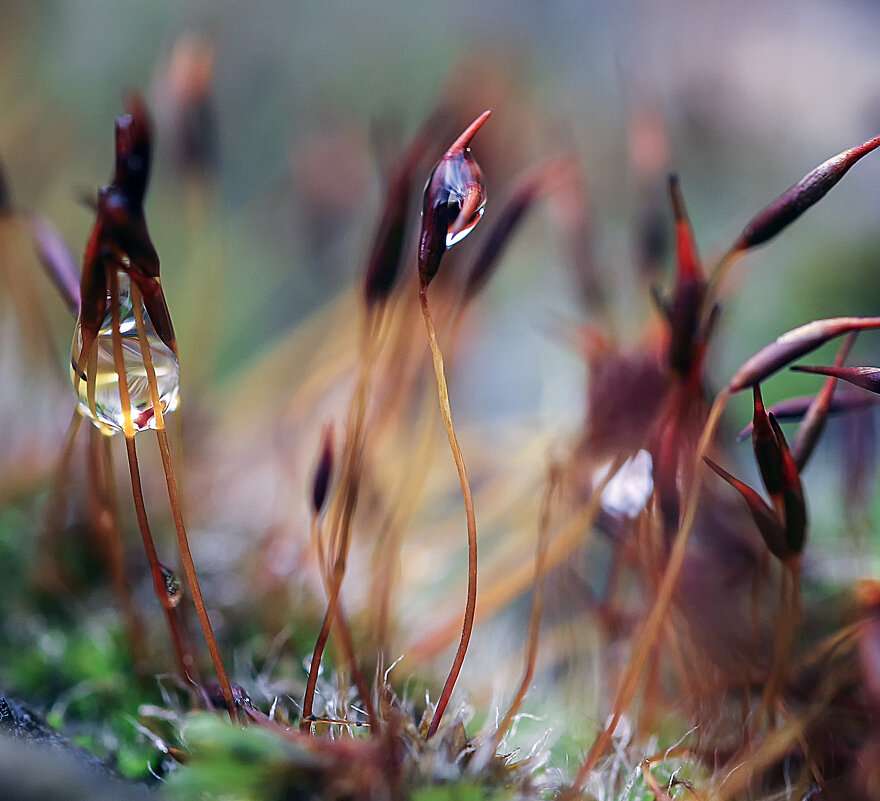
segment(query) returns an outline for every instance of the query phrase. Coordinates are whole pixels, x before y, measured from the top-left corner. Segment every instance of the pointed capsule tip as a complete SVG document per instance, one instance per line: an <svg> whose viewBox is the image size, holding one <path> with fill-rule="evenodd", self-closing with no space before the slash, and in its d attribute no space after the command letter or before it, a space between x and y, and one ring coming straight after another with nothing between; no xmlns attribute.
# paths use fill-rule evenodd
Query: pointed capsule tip
<svg viewBox="0 0 880 801"><path fill-rule="evenodd" d="M687 219L681 187L680 179L677 173L670 173L668 177L668 186L675 219L678 222L686 221Z"/></svg>
<svg viewBox="0 0 880 801"><path fill-rule="evenodd" d="M466 149L469 145L471 140L476 133L486 121L492 113L492 109L487 109L472 122L461 134L452 145L447 152L452 153Z"/></svg>

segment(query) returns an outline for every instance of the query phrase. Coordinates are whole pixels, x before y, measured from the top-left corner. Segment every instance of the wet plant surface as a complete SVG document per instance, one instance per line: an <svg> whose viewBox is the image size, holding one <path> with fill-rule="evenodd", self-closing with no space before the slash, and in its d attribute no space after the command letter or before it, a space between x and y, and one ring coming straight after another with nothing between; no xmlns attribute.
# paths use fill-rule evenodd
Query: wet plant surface
<svg viewBox="0 0 880 801"><path fill-rule="evenodd" d="M676 161L675 131L641 98L621 126L631 152L606 157L628 163L642 204L623 224L634 252L628 261L603 249L602 193L592 194L582 158L551 138L535 103L533 129L517 120L518 102L454 73L419 121L373 128L370 157L354 122L323 133L295 152L294 171L232 211L220 159L224 120L214 82L222 53L208 40L184 34L161 65L150 93L129 90L105 119L86 183L59 177L77 222L58 230L51 209L17 204L27 180L12 160L0 187L0 366L13 380L0 387L0 582L0 797L224 799L797 799L880 799L880 586L874 542L878 313L870 279L859 293L842 288L846 254L873 267L877 243L866 238L863 254L833 227L791 285L773 277L775 253L798 241L858 176L876 174L880 139L848 134L837 156L820 149L759 200L743 204L724 231L701 225L711 202ZM524 389L507 374L530 359L546 394L562 379L552 358L500 355L536 326L578 375L567 418L485 413L481 391L521 404ZM505 291L523 262L545 282L565 286L566 313L532 302L503 324L486 298ZM308 279L325 284L304 317L292 313L301 289L297 271L266 280L275 247L301 259L305 241L318 254ZM758 284L770 325L755 337L743 297ZM824 281L820 304L798 301L799 284ZM336 286L329 265L339 259L351 266Z"/></svg>

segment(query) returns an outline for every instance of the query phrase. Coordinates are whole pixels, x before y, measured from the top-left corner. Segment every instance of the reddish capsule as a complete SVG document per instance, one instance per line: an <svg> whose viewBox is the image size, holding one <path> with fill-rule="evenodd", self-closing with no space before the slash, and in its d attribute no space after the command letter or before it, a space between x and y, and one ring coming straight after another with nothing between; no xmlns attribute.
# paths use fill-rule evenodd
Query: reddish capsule
<svg viewBox="0 0 880 801"><path fill-rule="evenodd" d="M743 251L767 241L781 231L822 198L846 173L858 160L880 146L880 137L876 137L858 146L842 152L821 164L767 206L748 222L734 246L733 251Z"/></svg>
<svg viewBox="0 0 880 801"><path fill-rule="evenodd" d="M669 181L669 191L675 219L677 268L675 285L672 298L667 307L670 326L669 362L672 369L683 375L688 375L694 365L699 342L702 338L700 330L706 286L678 177L670 174Z"/></svg>
<svg viewBox="0 0 880 801"><path fill-rule="evenodd" d="M472 138L492 112L487 110L475 120L450 147L434 168L428 180L423 197L423 211L418 260L420 286L425 289L437 273L445 251L465 237L480 220L485 206L486 194L481 170L471 153L469 145Z"/></svg>
<svg viewBox="0 0 880 801"><path fill-rule="evenodd" d="M754 409L752 427L752 438L754 454L766 489L778 511L782 510L782 497L783 475L782 454L778 439L765 409L759 385L753 387L753 403Z"/></svg>
<svg viewBox="0 0 880 801"><path fill-rule="evenodd" d="M826 342L845 333L880 328L880 317L839 317L813 321L783 334L744 363L732 378L727 387L728 392L737 392L761 382L799 357L819 347Z"/></svg>
<svg viewBox="0 0 880 801"><path fill-rule="evenodd" d="M772 554L784 562L796 554L789 547L784 526L775 512L761 497L754 489L733 476L707 457L703 457L706 464L717 474L737 490L746 502L758 529L768 548Z"/></svg>
<svg viewBox="0 0 880 801"><path fill-rule="evenodd" d="M82 336L82 359L87 356L106 315L107 305L107 288L106 269L124 270L137 285L142 294L145 307L160 339L177 355L176 339L160 281L158 257L147 230L143 207L143 200L149 176L151 145L151 133L145 106L136 94L127 97L128 113L116 119L116 163L113 182L98 193L97 218L86 248L81 281L80 302L80 320Z"/></svg>

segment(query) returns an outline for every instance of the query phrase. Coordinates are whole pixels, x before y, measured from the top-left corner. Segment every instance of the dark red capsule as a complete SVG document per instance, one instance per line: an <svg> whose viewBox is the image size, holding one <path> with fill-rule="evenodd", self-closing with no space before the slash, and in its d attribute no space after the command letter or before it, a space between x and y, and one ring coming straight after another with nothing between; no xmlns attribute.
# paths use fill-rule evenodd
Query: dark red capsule
<svg viewBox="0 0 880 801"><path fill-rule="evenodd" d="M436 274L445 251L466 236L480 220L485 205L486 195L480 168L471 153L469 145L472 138L492 112L487 110L475 120L456 140L433 169L426 186L423 199L422 226L419 245L418 264L420 285L424 290Z"/></svg>
<svg viewBox="0 0 880 801"><path fill-rule="evenodd" d="M675 285L670 305L670 329L669 362L672 369L683 375L689 374L695 358L695 351L700 337L700 327L706 288L706 284L680 186L677 176L671 175L669 179L669 191L675 219L677 268Z"/></svg>
<svg viewBox="0 0 880 801"><path fill-rule="evenodd" d="M320 514L326 499L333 471L334 457L333 428L331 423L323 429L321 448L312 483L312 500L313 512L316 516Z"/></svg>
<svg viewBox="0 0 880 801"><path fill-rule="evenodd" d="M782 509L783 469L781 448L763 403L760 387L756 384L753 389L753 405L752 438L754 455L765 487L779 513Z"/></svg>
<svg viewBox="0 0 880 801"><path fill-rule="evenodd" d="M743 251L767 241L781 231L822 198L846 173L858 160L880 146L880 137L876 137L858 146L842 152L821 164L767 206L748 222L732 250Z"/></svg>
<svg viewBox="0 0 880 801"><path fill-rule="evenodd" d="M706 464L717 474L738 491L748 505L751 514L762 537L771 553L783 562L795 555L788 545L784 526L775 512L761 497L754 489L733 476L707 457L703 457Z"/></svg>
<svg viewBox="0 0 880 801"><path fill-rule="evenodd" d="M91 341L97 334L106 311L106 279L98 275L102 270L116 269L125 271L141 292L146 310L160 339L176 354L177 350L175 334L160 281L159 259L148 232L143 207L143 201L149 177L152 143L151 129L145 105L139 95L131 94L125 100L129 112L116 118L116 164L113 182L98 193L97 218L85 255L81 287L81 321L83 325L83 353L87 355Z"/></svg>

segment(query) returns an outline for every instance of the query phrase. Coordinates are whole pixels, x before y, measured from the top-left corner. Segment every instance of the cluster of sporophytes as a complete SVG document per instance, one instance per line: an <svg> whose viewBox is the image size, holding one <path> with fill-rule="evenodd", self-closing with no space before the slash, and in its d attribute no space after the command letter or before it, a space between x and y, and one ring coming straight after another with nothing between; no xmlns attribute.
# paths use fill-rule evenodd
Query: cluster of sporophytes
<svg viewBox="0 0 880 801"><path fill-rule="evenodd" d="M577 444L547 467L533 552L519 547L497 560L478 593L477 520L481 493L473 491L454 424L441 341L450 360L461 343L463 317L495 272L508 241L535 203L548 194L571 196L573 163L559 158L530 169L515 185L465 266L447 257L483 218L487 191L470 143L490 116L483 112L437 158L436 117L420 131L393 167L359 299L360 347L344 425L311 420L323 433L308 495L311 525L300 558L324 593L323 618L307 656L305 681L256 703L224 663L190 549L168 418L180 404L177 342L144 209L153 146L145 103L131 95L126 113L116 120L116 172L94 202L96 219L78 272L43 219L26 218L43 260L77 317L69 370L78 402L61 458L41 553L44 584L63 587L64 562L56 551L80 422L87 419L90 521L122 618L132 664L143 674L156 673L153 617L164 616L177 674L163 679L163 698L141 708L134 725L156 750L171 793L249 798L316 796L327 798L555 797L880 798L880 586L866 581L838 592L853 601L833 616L810 578L807 500L801 479L830 416L864 413L880 390L880 368L845 365L858 334L880 327L880 316L818 319L782 334L744 363L717 394L709 391L705 372L730 273L746 253L779 234L826 194L858 160L880 145L876 138L824 162L756 215L709 272L702 266L677 177L669 178L676 271L668 297L652 286L658 313L639 348L622 347L589 321L582 336L590 377L585 426ZM553 583L574 559L591 559L600 549L610 555L600 585L583 587L580 599L598 629L608 717L574 771L541 774L539 757L519 758L505 746L540 668L541 620ZM406 649L413 666L458 643L437 701L416 702L396 684L394 598L406 545L404 534L425 489L439 422L445 431L459 480L465 520L466 582L459 608ZM532 590L521 679L503 714L468 733L462 713L450 706L478 623ZM766 497L728 471L730 438L721 421L729 398L747 390L753 394L751 441ZM163 553L153 534L136 442L154 431L176 536L176 553ZM111 444L122 435L133 504L157 606L138 593L140 571L126 564ZM761 387L787 367L826 376L817 394L765 407ZM344 589L352 561L370 553L368 601L353 613ZM796 364L801 358L837 337L845 337L832 367ZM298 391L313 398L351 368L345 358ZM423 323L437 387L424 387L424 339L413 337ZM413 199L425 174L415 260L412 256ZM189 633L194 608L212 668ZM402 462L392 482L378 468L389 452ZM672 715L683 736L654 735ZM629 503L612 503L613 487L628 489ZM630 651L622 665L612 656L623 642ZM782 422L799 422L795 434L785 435ZM270 560L275 534L266 534L265 552Z"/></svg>

